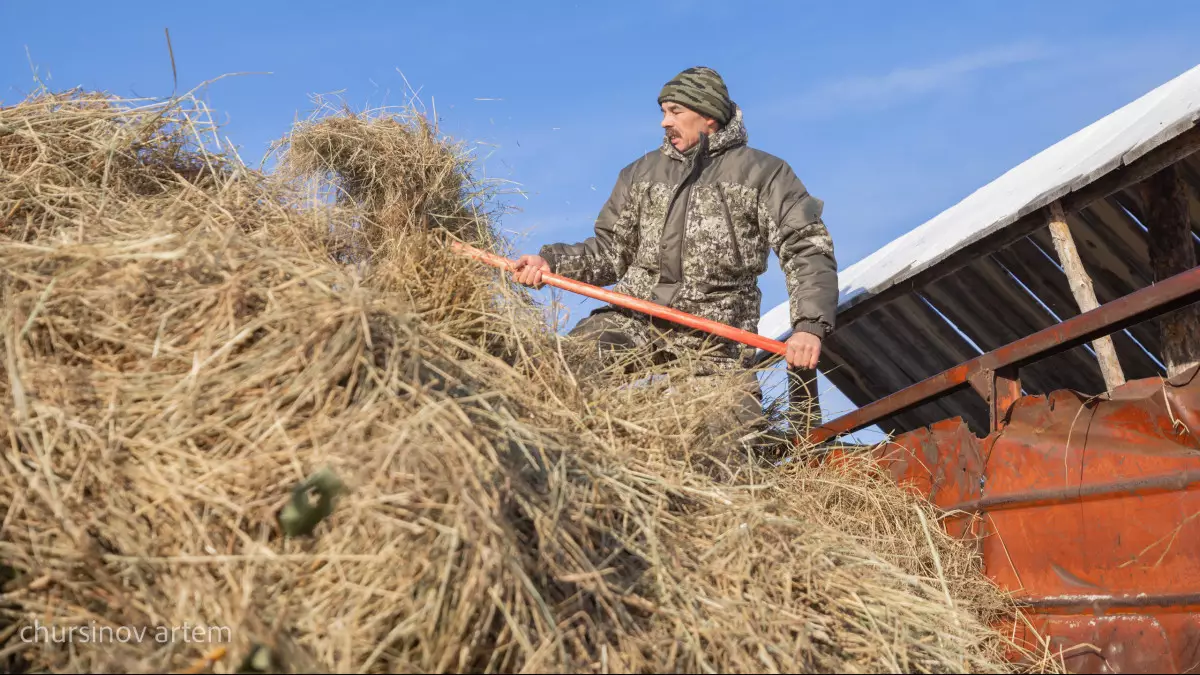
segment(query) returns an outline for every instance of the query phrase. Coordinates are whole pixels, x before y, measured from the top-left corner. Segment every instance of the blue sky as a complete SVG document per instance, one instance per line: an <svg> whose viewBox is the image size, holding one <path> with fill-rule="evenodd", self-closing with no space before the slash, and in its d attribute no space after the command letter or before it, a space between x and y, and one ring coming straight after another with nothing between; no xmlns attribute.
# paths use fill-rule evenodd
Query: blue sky
<svg viewBox="0 0 1200 675"><path fill-rule="evenodd" d="M569 2L319 3L307 2L105 3L59 2L52 13L29 3L0 0L0 103L13 104L33 87L31 63L53 89L80 86L126 96L162 97L172 93L172 73L163 30L170 29L181 91L226 73L256 72L215 82L205 93L246 162L256 165L270 142L313 109L310 95L340 93L354 109L406 103L406 81L428 111L436 107L443 131L476 146L484 176L512 181L526 194L509 199L520 209L503 220L521 250L534 251L544 243L585 239L619 169L660 142L655 96L663 82L688 65L710 65L725 76L733 98L743 107L751 144L787 160L825 207L842 269L951 205L1038 151L1200 63L1200 3L1185 1L1144 2L1136 12L1128 2L1024 0L926 3L663 0L635 2ZM762 282L764 311L787 299L775 260ZM824 382L826 415L853 407ZM596 303L568 296L571 324Z"/></svg>

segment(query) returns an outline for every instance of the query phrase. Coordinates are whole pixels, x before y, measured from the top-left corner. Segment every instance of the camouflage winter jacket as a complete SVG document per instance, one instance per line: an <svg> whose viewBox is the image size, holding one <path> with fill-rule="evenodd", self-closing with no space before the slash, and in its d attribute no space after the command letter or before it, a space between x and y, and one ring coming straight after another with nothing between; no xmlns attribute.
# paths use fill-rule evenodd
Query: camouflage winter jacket
<svg viewBox="0 0 1200 675"><path fill-rule="evenodd" d="M748 146L740 108L735 110L734 118L721 130L706 138L685 156L664 139L662 146L625 167L595 224L595 235L578 244L551 244L539 251L555 273L598 286L615 285L613 290L756 333L762 302L757 278L766 271L771 249L779 258L786 280L793 329L825 337L834 326L838 288L833 243L821 217L824 202L812 196L785 161ZM726 343L732 357L739 351L734 343Z"/></svg>

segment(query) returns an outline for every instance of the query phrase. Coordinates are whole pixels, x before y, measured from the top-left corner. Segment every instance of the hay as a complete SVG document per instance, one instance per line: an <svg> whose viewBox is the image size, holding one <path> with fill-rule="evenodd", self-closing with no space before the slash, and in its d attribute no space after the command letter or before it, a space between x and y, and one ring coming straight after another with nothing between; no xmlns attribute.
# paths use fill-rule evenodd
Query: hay
<svg viewBox="0 0 1200 675"><path fill-rule="evenodd" d="M411 235L437 228L457 238L491 248L497 244L489 204L496 191L493 183L478 181L471 173L472 157L463 144L440 138L427 118L407 109L394 112L386 110L357 113L344 106L338 108L318 98L316 111L309 120L297 124L285 138L273 144L273 151L284 154L279 174L302 184L316 179L316 188L329 188L327 196L337 203L355 205L363 218L351 228L339 228L332 233L331 247L337 256L348 261L373 260L380 269L408 269L388 255L397 246L405 246Z"/></svg>
<svg viewBox="0 0 1200 675"><path fill-rule="evenodd" d="M912 498L864 463L831 468L794 462L780 469L735 453L703 432L728 404L727 388L667 396L662 384L613 389L614 375L582 387L564 358L574 346L551 335L534 308L492 273L445 252L445 238L489 226L462 190L461 158L416 119L333 116L295 130L281 176L262 176L202 141L206 129L191 98L148 106L95 95L79 106L43 92L0 113L0 260L0 398L12 412L0 419L0 560L9 572L0 617L0 664L59 672L236 671L252 654L285 671L846 672L1003 672L1006 640L986 625L1016 611L980 573L971 548L944 535L930 506ZM325 469L345 487L310 536L285 536L278 518L297 486ZM149 630L140 642L27 640L35 626ZM350 198L318 206L295 186L301 171L316 169L351 181ZM372 254L366 272L339 259L342 242L329 231L363 226ZM156 639L159 628L201 627L200 639Z"/></svg>

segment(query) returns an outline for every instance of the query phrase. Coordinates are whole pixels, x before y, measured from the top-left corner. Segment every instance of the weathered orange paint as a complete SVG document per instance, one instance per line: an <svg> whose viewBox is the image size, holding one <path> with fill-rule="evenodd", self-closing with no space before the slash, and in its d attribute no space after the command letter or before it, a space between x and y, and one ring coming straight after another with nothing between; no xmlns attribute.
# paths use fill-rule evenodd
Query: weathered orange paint
<svg viewBox="0 0 1200 675"><path fill-rule="evenodd" d="M987 575L1024 605L1037 632L1049 637L1074 672L1200 672L1200 367L1169 381L1158 379L1128 382L1103 399L1088 399L1070 391L1019 398L1011 407L1002 428L980 440L958 419L899 436L877 451L877 458L897 480L949 512L945 527L955 535L977 535Z"/></svg>
<svg viewBox="0 0 1200 675"><path fill-rule="evenodd" d="M1065 664L1074 673L1196 673L1200 665L1200 617L1194 607L1180 612L1152 614L1127 614L1111 613L1101 616L1069 615L1033 615L1030 622L1034 632L1049 637L1051 652L1063 655ZM1036 645L1027 628L1022 626L1015 629L1017 638L1032 648Z"/></svg>

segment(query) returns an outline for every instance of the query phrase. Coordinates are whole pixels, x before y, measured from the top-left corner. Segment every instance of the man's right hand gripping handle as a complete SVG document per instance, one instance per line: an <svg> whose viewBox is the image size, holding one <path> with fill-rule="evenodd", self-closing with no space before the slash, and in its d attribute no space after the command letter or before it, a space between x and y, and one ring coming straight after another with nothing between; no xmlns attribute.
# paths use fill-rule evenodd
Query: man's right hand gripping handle
<svg viewBox="0 0 1200 675"><path fill-rule="evenodd" d="M540 289L543 284L542 279L543 274L551 271L549 263L543 258L537 255L527 254L520 257L516 262L512 278L518 283Z"/></svg>

